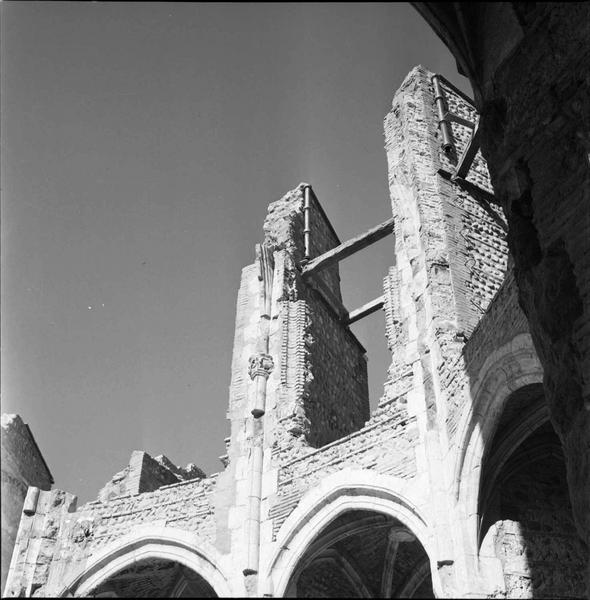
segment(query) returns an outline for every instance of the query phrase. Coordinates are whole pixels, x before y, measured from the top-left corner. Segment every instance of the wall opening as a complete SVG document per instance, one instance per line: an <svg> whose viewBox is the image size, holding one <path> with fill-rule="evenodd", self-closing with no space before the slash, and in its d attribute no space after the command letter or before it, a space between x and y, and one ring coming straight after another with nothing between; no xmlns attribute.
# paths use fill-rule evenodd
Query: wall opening
<svg viewBox="0 0 590 600"><path fill-rule="evenodd" d="M191 569L175 561L158 558L149 558L132 563L104 581L91 592L88 596L99 598L152 598L171 597L175 598L218 597L209 583L201 576Z"/></svg>
<svg viewBox="0 0 590 600"><path fill-rule="evenodd" d="M308 442L315 447L319 447L360 429L368 420L382 397L392 361L386 338L384 281L395 261L394 238L393 234L394 222L392 216L342 240L336 235L311 186L304 184L302 189L303 197L303 209L299 232L303 258L298 265L307 287L311 316L308 338L313 377L309 383L305 415L312 424Z"/></svg>
<svg viewBox="0 0 590 600"><path fill-rule="evenodd" d="M387 275L389 268L395 264L394 239L393 233L362 251L353 255L340 263L341 285L344 305L351 311L362 306L383 294L383 278ZM388 348L385 333L385 312L381 309L349 325L351 330L366 349L370 407L371 413L376 409L383 392L392 358Z"/></svg>
<svg viewBox="0 0 590 600"><path fill-rule="evenodd" d="M584 596L585 552L574 525L566 478L566 469L560 441L549 420L530 428L525 434L517 434L529 414L534 423L535 406L544 402L542 384L532 384L515 391L508 400L489 451L484 459L479 502L481 552L496 554L502 564L508 597L559 598L573 598Z"/></svg>
<svg viewBox="0 0 590 600"><path fill-rule="evenodd" d="M433 598L429 559L424 549L411 531L395 518L377 512L365 510L351 510L343 513L322 530L306 550L290 578L286 593L286 597L380 597Z"/></svg>

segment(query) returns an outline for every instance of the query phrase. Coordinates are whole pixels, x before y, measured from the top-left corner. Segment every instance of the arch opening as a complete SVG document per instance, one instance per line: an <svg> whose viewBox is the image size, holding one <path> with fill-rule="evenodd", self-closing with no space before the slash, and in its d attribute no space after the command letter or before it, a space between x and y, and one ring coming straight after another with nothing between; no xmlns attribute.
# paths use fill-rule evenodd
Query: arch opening
<svg viewBox="0 0 590 600"><path fill-rule="evenodd" d="M196 539L194 534L172 528L145 525L137 527L135 531L107 545L82 564L64 581L60 584L54 595L58 597L86 597L99 594L103 597L128 597L152 597L161 596L180 597L197 594L207 597L219 596L226 597L234 595L226 574L227 566L214 548L207 543ZM138 587L127 593L125 584L119 592L118 585L128 580ZM164 575L155 575L160 571L172 579L164 581ZM169 585L168 589L155 589L166 587L165 583ZM155 578L155 585L148 585Z"/></svg>
<svg viewBox="0 0 590 600"><path fill-rule="evenodd" d="M434 598L429 559L421 543L405 524L392 516L369 510L354 509L343 512L324 527L308 546L293 570L286 588L286 597L379 597Z"/></svg>
<svg viewBox="0 0 590 600"><path fill-rule="evenodd" d="M547 417L541 384L532 384L514 391L507 400L490 444L483 460L478 503L480 555L494 555L501 561L507 597L560 598L580 597L584 595L585 586L583 576L585 564L583 545L575 529L568 490L564 457L560 441Z"/></svg>
<svg viewBox="0 0 590 600"><path fill-rule="evenodd" d="M192 569L176 561L157 557L151 557L134 562L124 567L100 583L86 594L90 597L103 598L147 598L170 597L175 598L218 597L213 588L202 576Z"/></svg>

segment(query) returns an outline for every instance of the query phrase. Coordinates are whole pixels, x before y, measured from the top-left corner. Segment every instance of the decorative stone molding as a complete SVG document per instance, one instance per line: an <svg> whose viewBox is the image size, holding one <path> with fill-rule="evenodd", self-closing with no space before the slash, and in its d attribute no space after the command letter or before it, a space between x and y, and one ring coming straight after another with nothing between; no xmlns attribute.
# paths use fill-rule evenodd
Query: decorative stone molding
<svg viewBox="0 0 590 600"><path fill-rule="evenodd" d="M136 528L134 532L124 536L114 541L69 573L68 577L57 582L55 588L48 590L48 596L55 597L87 596L100 585L114 575L134 563L157 558L175 561L191 569L204 578L220 597L240 595L241 589L231 589L230 578L225 574L231 571L229 561L220 555L217 550L206 542L196 538L193 534L170 527L151 525L144 525Z"/></svg>

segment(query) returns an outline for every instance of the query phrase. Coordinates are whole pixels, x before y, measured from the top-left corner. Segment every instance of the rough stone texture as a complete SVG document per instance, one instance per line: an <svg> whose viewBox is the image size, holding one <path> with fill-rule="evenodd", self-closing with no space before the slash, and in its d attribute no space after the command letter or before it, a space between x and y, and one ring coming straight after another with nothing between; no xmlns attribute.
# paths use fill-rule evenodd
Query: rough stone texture
<svg viewBox="0 0 590 600"><path fill-rule="evenodd" d="M212 516L213 512L210 499L215 487L215 478L207 478L164 486L154 491L118 497L106 502L97 501L88 503L77 509L77 521L73 527L72 539L75 544L82 543L85 547L89 545L93 547L105 544L128 530L135 523L139 524L145 521L147 516L154 522L164 522L166 526L176 527L191 531L198 531L199 536L209 540L213 539L214 535ZM85 533L83 540L81 530Z"/></svg>
<svg viewBox="0 0 590 600"><path fill-rule="evenodd" d="M14 575L28 579L29 588L22 588L28 596L33 592L40 596L56 594L63 582L64 569L71 572L81 567L94 553L132 531L136 526L150 522L168 527L197 532L200 539L209 541L214 539L213 509L209 500L215 485L215 479L202 479L162 487L156 491L118 497L105 502L96 501L88 503L76 509L76 498L60 490L40 493L35 514L22 516L17 543L18 553L22 555ZM31 553L32 544L26 541L38 536L41 543L38 551ZM6 591L12 596L16 590L9 585Z"/></svg>
<svg viewBox="0 0 590 600"><path fill-rule="evenodd" d="M590 171L588 167L590 120L590 47L588 40L589 6L583 2L569 5L542 4L523 26L523 37L516 52L493 72L494 90L486 88L483 103L483 124L482 149L489 162L495 190L507 208L510 248L514 257L520 302L527 316L537 351L545 369L545 388L553 422L564 445L571 497L579 532L590 545L590 287Z"/></svg>
<svg viewBox="0 0 590 600"><path fill-rule="evenodd" d="M503 565L507 597L525 597L544 598L567 597L578 598L584 596L584 577L585 555L582 542L576 532L567 491L563 455L559 441L551 426L547 423L526 440L509 459L496 480L493 498L488 501L487 511L493 514L488 520L494 521L487 533Z"/></svg>
<svg viewBox="0 0 590 600"><path fill-rule="evenodd" d="M464 402L462 392L468 384L463 347L502 284L506 268L507 250L501 212L436 173L441 169L449 173L454 168L453 162L463 151L471 131L464 124L452 123L453 149L449 156L442 151L434 108L434 90L428 72L417 68L403 85L385 122L386 146L390 168L390 185L395 218L399 276L390 282L401 290L387 293L386 313L390 310L395 328L392 342L394 359L392 363L398 391L401 376L408 380L411 373L406 362L414 361L414 354L404 361L409 345L407 330L415 323L421 336L417 341L419 346L431 348L430 356L423 355L428 420L431 424L445 412L449 436L453 437ZM477 117L472 104L443 79L441 85L449 111L475 124ZM485 163L478 153L467 179L488 192L490 185ZM404 325L403 303L410 309ZM407 158L407 146L413 149L412 161ZM434 389L437 378L439 390L437 395ZM501 309L503 313L510 312L511 308ZM437 408L436 396L441 399ZM399 292L400 302L394 298Z"/></svg>
<svg viewBox="0 0 590 600"><path fill-rule="evenodd" d="M19 415L9 414L1 414L1 470L2 538L0 590L4 589L26 493L29 486L35 486L42 490L49 490L53 483L53 479L28 425L24 423Z"/></svg>
<svg viewBox="0 0 590 600"><path fill-rule="evenodd" d="M297 269L303 257L303 205L304 184L270 206L265 225L265 244L275 252L280 249L285 251L282 276L283 290L279 300L283 323L282 358L282 389L278 393L285 398L278 410L290 433L296 436L303 434L306 442L314 447L321 446L360 428L369 417L367 371L365 351L349 328L343 325L327 300L310 284L303 281ZM340 243L319 204L314 199L310 213L310 258L315 258ZM337 264L315 275L337 300L341 300L340 281Z"/></svg>
<svg viewBox="0 0 590 600"><path fill-rule="evenodd" d="M508 241L514 261L519 301L527 318L536 349L545 371L545 390L552 421L564 447L571 501L579 533L590 546L590 237L590 168L590 49L589 36L590 6L586 3L486 3L465 7L447 4L415 4L447 44L472 83L481 117L481 148L490 170L495 195L504 207L509 227ZM470 31L470 39L465 38L464 31Z"/></svg>
<svg viewBox="0 0 590 600"><path fill-rule="evenodd" d="M376 515L367 511L352 511L334 520L324 531L319 533L317 541L301 562L301 572L296 576L292 586L298 597L340 597L344 595L355 597L412 597L418 587L424 584L421 597L433 597L427 561L427 556L416 538L397 521L383 515ZM341 530L355 528L354 532L344 538L340 534ZM405 585L415 574L419 574L410 585Z"/></svg>
<svg viewBox="0 0 590 600"><path fill-rule="evenodd" d="M273 521L273 540L285 520L296 506L304 493L318 483L329 474L342 469L344 465L405 478L415 476L416 469L413 448L417 435L415 419L409 419L405 410L397 408L389 414L382 410L360 431L289 462L279 456L277 460L283 464L279 472L279 490L268 515Z"/></svg>
<svg viewBox="0 0 590 600"><path fill-rule="evenodd" d="M163 455L153 458L144 451L134 451L131 456L129 464L124 470L114 475L111 480L99 491L98 500L103 502L118 496L137 494L155 490L166 485L205 477L205 473L192 463L185 468L178 467Z"/></svg>
<svg viewBox="0 0 590 600"><path fill-rule="evenodd" d="M573 528L562 463L540 386L543 374L517 294L518 264L508 264L504 214L493 198L485 161L479 153L464 183L449 176L469 137L466 121L452 124L453 147L450 153L441 152L431 74L419 66L406 77L385 120L385 138L395 230L395 261L384 280L385 333L392 360L377 409L369 415L364 350L344 322L337 264L314 276L302 276L305 183L270 205L255 263L243 269L237 301L228 414L231 430L221 474L163 485L202 473L177 469L165 459L134 452L130 465L102 490L99 500L75 509L75 498L59 490L40 494L35 514L22 517L6 595L63 593L136 593L140 595L207 593L238 596L333 595L420 597L509 597L539 594L573 597L579 594L584 548ZM310 214L312 259L340 243L313 193ZM472 103L441 79L448 109L472 124L478 118ZM560 245L553 255L566 284L570 279Z"/></svg>

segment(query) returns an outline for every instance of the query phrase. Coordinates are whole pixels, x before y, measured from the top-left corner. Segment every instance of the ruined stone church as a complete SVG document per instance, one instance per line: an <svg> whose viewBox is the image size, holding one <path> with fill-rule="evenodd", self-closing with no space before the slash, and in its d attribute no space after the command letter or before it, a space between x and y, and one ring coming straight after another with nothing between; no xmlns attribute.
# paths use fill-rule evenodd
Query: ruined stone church
<svg viewBox="0 0 590 600"><path fill-rule="evenodd" d="M269 206L253 263L244 267L238 291L228 413L231 429L221 472L209 476L193 465L180 469L165 458L134 451L128 466L100 491L98 499L78 507L75 496L65 491L28 487L5 589L5 596L106 597L494 597L576 598L584 595L588 556L572 511L562 444L551 422L543 384L544 369L533 344L529 323L519 304L514 261L507 251L508 218L493 191L487 166L478 145L480 118L472 101L441 76L417 67L403 80L384 123L392 218L350 240L341 241L320 204L321 191L304 182ZM351 311L342 304L338 262L385 237L391 241L391 267L383 276L383 295ZM377 408L369 412L366 352L349 324L381 310L391 362Z"/></svg>

